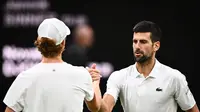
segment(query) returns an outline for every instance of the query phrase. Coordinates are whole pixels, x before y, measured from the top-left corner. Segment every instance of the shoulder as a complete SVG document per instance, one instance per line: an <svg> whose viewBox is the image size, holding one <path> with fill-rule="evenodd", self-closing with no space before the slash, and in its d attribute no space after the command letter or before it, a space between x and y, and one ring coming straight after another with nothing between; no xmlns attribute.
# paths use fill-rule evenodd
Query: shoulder
<svg viewBox="0 0 200 112"><path fill-rule="evenodd" d="M82 78L85 77L86 78L91 77L88 71L85 67L81 66L74 66L72 64L70 69L72 73L73 71L73 74L75 74L80 77Z"/></svg>
<svg viewBox="0 0 200 112"><path fill-rule="evenodd" d="M38 63L34 65L25 70L24 72L28 72L36 69L39 68L40 64L41 63Z"/></svg>
<svg viewBox="0 0 200 112"><path fill-rule="evenodd" d="M135 65L131 65L129 66L119 70L114 71L110 76L109 79L112 79L119 80L119 81L124 79L128 76L129 76L133 69L133 66Z"/></svg>
<svg viewBox="0 0 200 112"><path fill-rule="evenodd" d="M19 77L30 77L31 75L32 74L33 74L38 71L39 71L40 67L39 64L40 66L39 62L38 64L36 64L29 68L21 72L20 73L18 76Z"/></svg>
<svg viewBox="0 0 200 112"><path fill-rule="evenodd" d="M183 73L182 74L180 70L179 72L179 70L163 64L162 63L159 69L165 74L169 77L173 78L175 81L184 80L186 79L185 75Z"/></svg>

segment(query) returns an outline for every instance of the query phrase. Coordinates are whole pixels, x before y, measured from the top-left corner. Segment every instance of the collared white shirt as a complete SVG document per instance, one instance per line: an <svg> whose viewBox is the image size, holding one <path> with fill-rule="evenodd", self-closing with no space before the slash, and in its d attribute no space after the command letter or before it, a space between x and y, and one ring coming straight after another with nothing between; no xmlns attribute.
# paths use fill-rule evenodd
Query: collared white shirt
<svg viewBox="0 0 200 112"><path fill-rule="evenodd" d="M4 99L4 103L15 111L17 112L21 111L26 112L81 112L83 109L83 102L85 98L89 102L93 99L94 93L92 85L92 79L89 73L85 68L73 66L69 64L65 63L39 63L33 67L19 74L9 89Z"/></svg>
<svg viewBox="0 0 200 112"><path fill-rule="evenodd" d="M190 90L189 90L185 76L180 72L177 70L162 64L158 61L156 60L154 67L148 77L145 78L144 76L137 71L136 66L135 64L128 67L112 73L108 80L107 85L107 90L105 94L109 94L113 96L116 102L119 96L123 108L125 112L176 112L177 110L177 103L181 108L183 110L187 110L193 107L196 103L194 98Z"/></svg>

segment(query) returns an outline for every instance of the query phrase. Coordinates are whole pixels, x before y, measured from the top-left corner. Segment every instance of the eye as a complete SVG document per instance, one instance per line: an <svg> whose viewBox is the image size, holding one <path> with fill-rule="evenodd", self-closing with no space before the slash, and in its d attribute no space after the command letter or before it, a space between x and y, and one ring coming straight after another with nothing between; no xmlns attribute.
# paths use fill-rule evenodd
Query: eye
<svg viewBox="0 0 200 112"><path fill-rule="evenodd" d="M133 40L133 43L137 43L137 40Z"/></svg>
<svg viewBox="0 0 200 112"><path fill-rule="evenodd" d="M146 40L140 40L140 43L145 44L149 41Z"/></svg>

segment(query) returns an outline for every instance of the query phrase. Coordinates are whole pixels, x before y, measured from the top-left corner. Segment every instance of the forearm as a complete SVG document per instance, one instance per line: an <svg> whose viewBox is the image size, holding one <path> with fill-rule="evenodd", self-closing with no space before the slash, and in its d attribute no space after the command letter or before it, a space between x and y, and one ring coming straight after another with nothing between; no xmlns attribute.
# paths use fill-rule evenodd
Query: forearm
<svg viewBox="0 0 200 112"><path fill-rule="evenodd" d="M86 104L88 108L91 112L98 112L100 108L101 104L102 97L101 96L101 92L99 86L99 82L95 82L94 80L93 84L94 96L92 100L90 101L85 100Z"/></svg>
<svg viewBox="0 0 200 112"><path fill-rule="evenodd" d="M192 108L186 111L187 112L199 112L198 106L195 104Z"/></svg>
<svg viewBox="0 0 200 112"><path fill-rule="evenodd" d="M93 84L94 91L94 95L95 99L94 97L96 104L96 105L98 108L99 111L101 105L102 97L99 85L99 82L98 81L94 81Z"/></svg>
<svg viewBox="0 0 200 112"><path fill-rule="evenodd" d="M10 109L12 108L7 107L6 108L5 112L14 112L14 110Z"/></svg>
<svg viewBox="0 0 200 112"><path fill-rule="evenodd" d="M108 108L105 102L102 100L101 102L101 106L99 112L111 112Z"/></svg>

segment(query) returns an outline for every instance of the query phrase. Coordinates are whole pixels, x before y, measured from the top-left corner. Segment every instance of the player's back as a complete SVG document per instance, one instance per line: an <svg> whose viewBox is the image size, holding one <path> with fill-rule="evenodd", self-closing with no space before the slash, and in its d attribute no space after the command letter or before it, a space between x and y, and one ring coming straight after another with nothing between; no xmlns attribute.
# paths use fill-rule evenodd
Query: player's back
<svg viewBox="0 0 200 112"><path fill-rule="evenodd" d="M81 67L76 67L66 63L55 63L49 64L41 63L30 69L24 73L28 76L26 77L31 77L30 80L32 82L29 87L28 86L24 96L25 107L24 111L27 112L81 112L83 108L83 102L85 97L87 100L91 100L93 98L92 81L92 80L89 74L85 68Z"/></svg>

